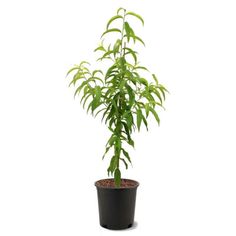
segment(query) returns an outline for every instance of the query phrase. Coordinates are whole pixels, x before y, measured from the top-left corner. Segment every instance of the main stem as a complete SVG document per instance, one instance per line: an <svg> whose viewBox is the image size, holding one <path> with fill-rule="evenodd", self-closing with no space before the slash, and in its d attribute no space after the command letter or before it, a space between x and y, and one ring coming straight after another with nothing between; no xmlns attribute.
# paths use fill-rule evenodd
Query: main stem
<svg viewBox="0 0 236 236"><path fill-rule="evenodd" d="M122 103L122 95L120 90L117 103L118 112L117 117L116 130L115 128L116 133L119 138L120 146L119 144L119 149L117 149L117 154L116 152L117 158L117 168L119 168L120 156L121 149L122 145L121 139L122 127L121 119ZM124 57L124 48L123 44L125 24L125 9L124 11L123 24L122 28L121 37L121 43L120 54L120 58L123 57ZM121 82L124 78L123 72L122 75L119 82Z"/></svg>

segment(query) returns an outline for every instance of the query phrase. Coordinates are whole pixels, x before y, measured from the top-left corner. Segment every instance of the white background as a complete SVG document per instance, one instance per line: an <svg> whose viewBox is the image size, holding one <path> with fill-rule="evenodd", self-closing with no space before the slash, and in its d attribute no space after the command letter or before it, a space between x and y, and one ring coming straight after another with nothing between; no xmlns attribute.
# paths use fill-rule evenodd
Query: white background
<svg viewBox="0 0 236 236"><path fill-rule="evenodd" d="M235 94L236 67L236 13L235 1L225 0L167 0L159 1L141 0L49 1L3 0L0 4L0 205L0 236L118 235L143 235L147 232L151 235L169 236L178 235L185 236L236 235L236 153L235 149L236 129ZM73 99L73 89L68 89L68 80L65 75L69 68L83 60L95 61L93 50L98 44L107 21L120 6L141 14L146 21L143 29L138 22L136 26L146 43L146 48L140 51L141 62L158 75L160 81L167 86L171 93L165 103L166 111L160 113L161 121L160 128L151 118L149 133L142 129L141 133L135 134L136 149L131 151L134 167L122 172L124 177L133 178L140 182L137 198L135 228L124 231L109 231L99 227L96 191L94 181L101 178L106 178L106 170L109 158L102 162L101 158L109 133L104 124L88 115L79 105L79 99Z"/></svg>

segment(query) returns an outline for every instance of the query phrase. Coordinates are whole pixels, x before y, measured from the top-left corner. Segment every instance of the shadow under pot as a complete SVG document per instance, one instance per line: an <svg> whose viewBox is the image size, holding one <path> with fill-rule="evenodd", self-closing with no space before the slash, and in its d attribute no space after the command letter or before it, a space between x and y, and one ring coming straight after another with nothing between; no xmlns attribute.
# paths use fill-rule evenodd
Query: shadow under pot
<svg viewBox="0 0 236 236"><path fill-rule="evenodd" d="M100 225L105 228L110 229L117 230L126 229L132 227L134 220L135 209L136 195L137 188L140 184L136 181L128 179L121 179L121 187L115 187L114 179L102 179L94 183L97 189L98 202L99 212Z"/></svg>

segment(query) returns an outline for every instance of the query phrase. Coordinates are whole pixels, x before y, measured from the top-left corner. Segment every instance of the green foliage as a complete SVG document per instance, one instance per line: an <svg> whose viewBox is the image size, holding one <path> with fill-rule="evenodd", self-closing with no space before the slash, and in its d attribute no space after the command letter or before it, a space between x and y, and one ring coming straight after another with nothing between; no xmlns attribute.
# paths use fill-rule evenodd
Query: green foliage
<svg viewBox="0 0 236 236"><path fill-rule="evenodd" d="M141 75L140 72L145 71L149 73L148 69L138 63L138 54L133 48L137 42L145 45L142 39L136 35L132 27L128 22L129 17L135 18L144 25L144 19L139 15L132 12L126 12L124 8L119 8L116 15L111 18L106 25L106 29L101 36L102 40L101 44L93 51L101 53L98 61L108 60L112 63L105 73L100 70L93 70L89 69L90 64L84 60L78 65L76 65L68 71L67 75L74 73L70 85L76 86L74 96L81 94L81 102L83 107L95 117L99 114L103 116L100 118L104 121L111 133L111 135L106 145L106 149L103 158L113 151L108 169L107 168L108 175L114 175L115 184L118 188L121 182L120 161L123 163L125 168L128 169L128 163L131 164L131 159L128 152L125 149L125 142L134 148L134 142L132 139L132 134L136 129L140 130L143 124L148 131L147 119L151 113L159 125L160 119L158 115L157 108L162 107L166 96L167 90L164 86L159 83L155 74L151 74L152 82L149 82L148 78ZM109 34L117 35L117 39L115 39L113 45L111 43L108 47L103 44L105 38L103 37ZM116 29L112 26L116 24Z"/></svg>

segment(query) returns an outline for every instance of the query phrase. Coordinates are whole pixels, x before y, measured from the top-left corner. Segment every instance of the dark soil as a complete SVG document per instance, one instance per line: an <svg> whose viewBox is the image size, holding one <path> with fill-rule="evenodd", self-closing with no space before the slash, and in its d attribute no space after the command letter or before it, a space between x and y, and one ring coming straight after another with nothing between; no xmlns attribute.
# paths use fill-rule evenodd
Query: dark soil
<svg viewBox="0 0 236 236"><path fill-rule="evenodd" d="M98 181L94 184L98 187L107 188L115 188L115 186L114 179L103 179ZM138 182L137 182L133 180L125 179L121 179L121 184L120 188L130 188L137 187L139 185Z"/></svg>

